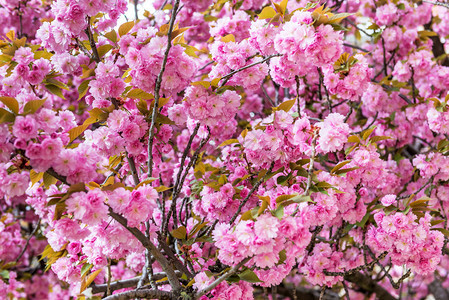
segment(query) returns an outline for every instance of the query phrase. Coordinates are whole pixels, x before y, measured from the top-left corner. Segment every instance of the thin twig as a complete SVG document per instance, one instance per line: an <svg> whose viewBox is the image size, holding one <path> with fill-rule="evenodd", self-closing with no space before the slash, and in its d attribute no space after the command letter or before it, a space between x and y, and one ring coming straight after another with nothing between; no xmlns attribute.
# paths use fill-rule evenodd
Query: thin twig
<svg viewBox="0 0 449 300"><path fill-rule="evenodd" d="M248 194L240 204L236 212L233 216L230 222L231 226L240 213L243 207L247 202L252 195L258 188L263 181L264 183L265 177L266 179L267 174L271 173L274 166L274 163L272 163L269 169L265 175L255 184Z"/></svg>
<svg viewBox="0 0 449 300"><path fill-rule="evenodd" d="M206 294L210 291L212 290L222 282L237 272L240 267L242 266L252 258L248 257L243 260L231 269L217 279L208 286L201 290L195 295L195 299L197 299Z"/></svg>
<svg viewBox="0 0 449 300"><path fill-rule="evenodd" d="M258 61L243 67L239 69L235 70L224 76L220 79L222 80L224 79L223 83L219 86L222 87L228 82L228 81L232 76L239 72L257 65L265 62L269 60L274 57L282 56L282 54L273 54L275 55L271 55L265 58L260 61Z"/></svg>
<svg viewBox="0 0 449 300"><path fill-rule="evenodd" d="M167 47L164 56L161 68L155 84L154 96L155 96L153 109L149 131L148 154L149 157L148 162L148 177L152 177L153 169L153 157L152 153L154 137L155 132L154 131L155 124L157 116L160 96L160 92L163 74L164 74L168 58L169 53L172 45L171 38L178 9L180 0L176 0L174 6L172 10L172 15L170 19L169 27L167 36L168 38Z"/></svg>
<svg viewBox="0 0 449 300"><path fill-rule="evenodd" d="M41 220L39 218L37 225L36 223L36 227L33 230L28 237L26 241L26 243L18 257L16 258L15 262L17 263L21 258L25 252L28 246L31 239L37 231L37 230L40 226L40 224Z"/></svg>

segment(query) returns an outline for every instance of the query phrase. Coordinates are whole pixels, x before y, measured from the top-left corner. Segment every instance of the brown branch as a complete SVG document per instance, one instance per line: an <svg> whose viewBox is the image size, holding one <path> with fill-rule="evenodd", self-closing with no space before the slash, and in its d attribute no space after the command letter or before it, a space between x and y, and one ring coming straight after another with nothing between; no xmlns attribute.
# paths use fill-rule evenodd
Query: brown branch
<svg viewBox="0 0 449 300"><path fill-rule="evenodd" d="M140 280L141 276L138 276L133 278L115 281L110 283L110 288L111 292L122 289L127 288L133 287L137 285L139 280ZM100 284L98 285L94 284L89 287L92 288L92 294L103 293L107 291L107 284ZM156 273L154 273L152 279L154 280L158 280L162 279L167 276L166 275L164 272ZM179 271L175 271L176 275L179 277L182 275Z"/></svg>
<svg viewBox="0 0 449 300"><path fill-rule="evenodd" d="M206 294L212 290L222 282L237 272L240 267L241 267L252 258L248 257L243 260L231 269L222 275L213 282L208 286L201 290L195 295L195 299L197 299Z"/></svg>
<svg viewBox="0 0 449 300"><path fill-rule="evenodd" d="M441 282L437 279L436 279L431 283L430 283L428 287L429 293L430 293L434 296L435 300L444 300L449 299L449 292L442 286Z"/></svg>
<svg viewBox="0 0 449 300"><path fill-rule="evenodd" d="M98 63L100 62L100 59L93 35L91 30L90 25L91 18L89 17L87 17L87 27L85 30L86 33L88 37L92 51L93 54L92 57L93 60Z"/></svg>
<svg viewBox="0 0 449 300"><path fill-rule="evenodd" d="M122 216L116 213L109 207L109 215L113 218L124 227L139 240L144 247L149 250L149 251L153 256L159 263L161 265L162 269L167 275L168 280L173 289L176 291L181 289L180 283L173 269L170 265L168 261L150 240L138 229L134 227L129 227L127 224L127 220Z"/></svg>
<svg viewBox="0 0 449 300"><path fill-rule="evenodd" d="M129 155L127 155L127 159L132 175L134 182L135 185L137 186L140 182L137 171L133 158L129 157Z"/></svg>
<svg viewBox="0 0 449 300"><path fill-rule="evenodd" d="M159 290L142 289L138 290L128 291L121 293L112 295L102 299L107 300L124 300L138 298L159 299L169 300L173 299L177 299L176 298L172 292L168 292Z"/></svg>
<svg viewBox="0 0 449 300"><path fill-rule="evenodd" d="M349 282L353 283L359 287L367 292L368 292L376 294L376 298L378 299L389 300L397 300L397 298L393 296L386 290L381 286L377 284L374 280L367 276L359 272L358 272L351 274L344 277L345 280Z"/></svg>

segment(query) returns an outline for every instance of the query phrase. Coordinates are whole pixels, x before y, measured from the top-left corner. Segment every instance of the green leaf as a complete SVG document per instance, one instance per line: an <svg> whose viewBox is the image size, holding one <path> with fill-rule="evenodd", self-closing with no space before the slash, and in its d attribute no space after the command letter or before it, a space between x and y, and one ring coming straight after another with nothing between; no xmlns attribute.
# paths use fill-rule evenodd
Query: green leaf
<svg viewBox="0 0 449 300"><path fill-rule="evenodd" d="M13 113L17 115L19 112L19 105L16 99L11 97L6 97L0 97L0 102L1 102L7 106Z"/></svg>
<svg viewBox="0 0 449 300"><path fill-rule="evenodd" d="M126 97L136 99L147 100L154 99L154 95L151 94L143 91L140 89L133 89L127 93Z"/></svg>
<svg viewBox="0 0 449 300"><path fill-rule="evenodd" d="M360 222L358 222L355 224L359 227L363 228L371 215L370 212L367 212Z"/></svg>
<svg viewBox="0 0 449 300"><path fill-rule="evenodd" d="M330 25L332 26L335 31L349 31L349 29L340 24L336 23L331 23Z"/></svg>
<svg viewBox="0 0 449 300"><path fill-rule="evenodd" d="M346 160L346 161L341 162L336 165L331 171L330 173L333 173L340 169L347 164L351 162L350 160Z"/></svg>
<svg viewBox="0 0 449 300"><path fill-rule="evenodd" d="M182 226L172 231L171 234L174 237L181 240L186 238L186 227Z"/></svg>
<svg viewBox="0 0 449 300"><path fill-rule="evenodd" d="M284 217L284 205L279 205L279 207L277 207L277 208L273 213L274 216L280 220Z"/></svg>
<svg viewBox="0 0 449 300"><path fill-rule="evenodd" d="M160 193L161 192L163 192L171 189L174 187L159 186L154 188L156 189L155 190Z"/></svg>
<svg viewBox="0 0 449 300"><path fill-rule="evenodd" d="M243 280L252 283L262 282L254 272L250 269L246 269L246 270L239 274L237 275Z"/></svg>
<svg viewBox="0 0 449 300"><path fill-rule="evenodd" d="M14 122L15 118L14 114L6 110L7 109L0 108L0 125L1 123L10 122Z"/></svg>
<svg viewBox="0 0 449 300"><path fill-rule="evenodd" d="M437 146L437 150L440 151L445 148L445 147L449 145L449 141L444 139L440 140Z"/></svg>
<svg viewBox="0 0 449 300"><path fill-rule="evenodd" d="M32 100L26 103L24 107L24 114L33 114L45 103L46 99L41 99L43 100Z"/></svg>
<svg viewBox="0 0 449 300"><path fill-rule="evenodd" d="M196 86L203 86L206 90L207 88L208 90L211 85L211 83L207 81L195 81L197 82L192 82L191 85Z"/></svg>
<svg viewBox="0 0 449 300"><path fill-rule="evenodd" d="M30 180L32 184L32 186L36 183L43 178L43 174L45 173L42 172L38 173L33 170L30 170Z"/></svg>
<svg viewBox="0 0 449 300"><path fill-rule="evenodd" d="M166 116L161 114L158 114L157 119L156 117L156 122L158 122L164 124L174 125L175 123Z"/></svg>
<svg viewBox="0 0 449 300"><path fill-rule="evenodd" d="M288 195L283 195L279 196L275 199L276 203L282 203L284 201L289 200L297 196L296 194L292 194Z"/></svg>
<svg viewBox="0 0 449 300"><path fill-rule="evenodd" d="M86 277L85 280L82 281L81 286L80 293L87 289L86 288L90 286L90 285L102 270L100 269L99 269L95 271L88 276L86 280Z"/></svg>
<svg viewBox="0 0 449 300"><path fill-rule="evenodd" d="M89 271L93 266L92 264L86 263L85 263L81 269L81 277L84 277Z"/></svg>
<svg viewBox="0 0 449 300"><path fill-rule="evenodd" d="M79 95L78 100L85 96L88 90L89 84L91 80L85 80L79 85L78 90Z"/></svg>
<svg viewBox="0 0 449 300"><path fill-rule="evenodd" d="M111 30L111 31L105 34L104 36L108 39L114 43L118 42L117 41L117 34L115 30Z"/></svg>
<svg viewBox="0 0 449 300"><path fill-rule="evenodd" d="M53 78L48 78L45 80L45 84L50 84L58 87L65 90L70 90L68 86L64 83L57 80Z"/></svg>
<svg viewBox="0 0 449 300"><path fill-rule="evenodd" d="M350 167L352 168L347 168L338 170L334 173L338 175L347 173L348 172L359 169L359 167Z"/></svg>
<svg viewBox="0 0 449 300"><path fill-rule="evenodd" d="M104 44L106 45L99 46L97 49L99 57L101 58L110 51L113 47L113 46L109 44Z"/></svg>
<svg viewBox="0 0 449 300"><path fill-rule="evenodd" d="M286 254L286 250L284 249L280 251L279 254L279 260L277 264L280 265L278 264L283 264L285 261L287 257Z"/></svg>
<svg viewBox="0 0 449 300"><path fill-rule="evenodd" d="M392 139L391 137L387 136L375 136L370 138L370 142L374 142L375 143L379 141L390 139Z"/></svg>
<svg viewBox="0 0 449 300"><path fill-rule="evenodd" d="M46 84L45 86L48 91L53 94L63 99L65 99L62 93L62 89L59 87L52 84Z"/></svg>
<svg viewBox="0 0 449 300"><path fill-rule="evenodd" d="M323 181L324 182L318 182L316 185L317 188L323 188L327 189L332 187L332 185L328 183Z"/></svg>
<svg viewBox="0 0 449 300"><path fill-rule="evenodd" d="M46 172L43 175L43 182L45 187L47 188L51 185L56 183L58 180L54 177Z"/></svg>
<svg viewBox="0 0 449 300"><path fill-rule="evenodd" d="M227 35L221 38L221 41L226 43L231 42L235 42L235 38L234 35L230 34Z"/></svg>
<svg viewBox="0 0 449 300"><path fill-rule="evenodd" d="M69 143L73 142L73 140L74 140L79 136L88 128L90 124L85 124L78 126L69 130L69 135L70 139Z"/></svg>
<svg viewBox="0 0 449 300"><path fill-rule="evenodd" d="M270 6L266 6L268 7L265 7L259 15L258 14L259 19L267 19L272 18L277 14L275 10Z"/></svg>

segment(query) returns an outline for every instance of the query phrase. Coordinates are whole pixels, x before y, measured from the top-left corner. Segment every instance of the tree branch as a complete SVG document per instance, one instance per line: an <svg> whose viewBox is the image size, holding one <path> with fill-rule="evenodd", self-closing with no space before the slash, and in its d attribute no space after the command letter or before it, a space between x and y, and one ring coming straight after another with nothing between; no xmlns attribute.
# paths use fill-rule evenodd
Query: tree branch
<svg viewBox="0 0 449 300"><path fill-rule="evenodd" d="M138 229L134 227L129 227L127 224L127 220L122 216L116 213L109 207L109 215L113 218L124 227L140 241L145 248L149 250L149 251L153 256L159 263L166 274L170 284L174 290L180 290L181 286L179 281L173 269L170 265L168 261L150 240Z"/></svg>
<svg viewBox="0 0 449 300"><path fill-rule="evenodd" d="M141 277L142 276L138 276L133 278L115 281L110 283L110 288L111 292L125 288L128 288L136 286L139 281ZM102 284L96 285L94 284L89 287L92 288L92 294L102 293L106 292L107 288L107 284ZM167 275L163 272L159 272L161 273L157 273L153 274L153 280L158 280L163 279ZM175 271L175 274L179 277L182 275L180 271Z"/></svg>
<svg viewBox="0 0 449 300"><path fill-rule="evenodd" d="M242 266L252 258L248 257L243 260L231 269L224 274L222 275L208 286L200 291L195 295L195 299L197 299L206 294L210 291L212 290L222 282L237 272L240 267Z"/></svg>
<svg viewBox="0 0 449 300"><path fill-rule="evenodd" d="M375 293L378 299L389 300L397 300L397 298L393 296L386 290L381 286L377 284L374 280L367 276L359 272L358 272L350 274L344 277L345 280L353 283L362 289L368 292Z"/></svg>
<svg viewBox="0 0 449 300"><path fill-rule="evenodd" d="M124 300L138 298L158 299L162 299L167 300L176 299L172 292L168 292L159 290L141 289L139 290L127 291L125 292L109 296L105 298L102 299L105 300Z"/></svg>

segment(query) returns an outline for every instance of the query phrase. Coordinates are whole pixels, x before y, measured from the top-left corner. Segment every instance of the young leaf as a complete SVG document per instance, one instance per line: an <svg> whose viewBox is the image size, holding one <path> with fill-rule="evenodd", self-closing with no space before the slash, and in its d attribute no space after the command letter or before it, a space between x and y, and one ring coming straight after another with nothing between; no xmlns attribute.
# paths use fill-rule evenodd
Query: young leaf
<svg viewBox="0 0 449 300"><path fill-rule="evenodd" d="M262 282L254 272L250 269L246 269L246 270L239 274L237 275L243 280L252 283Z"/></svg>
<svg viewBox="0 0 449 300"><path fill-rule="evenodd" d="M19 112L19 105L16 99L11 97L6 97L0 97L0 102L1 102L7 106L13 113L17 115Z"/></svg>
<svg viewBox="0 0 449 300"><path fill-rule="evenodd" d="M350 160L346 160L346 161L341 162L336 165L331 171L330 173L334 173L338 170L340 169L347 164L351 162Z"/></svg>
<svg viewBox="0 0 449 300"><path fill-rule="evenodd" d="M84 132L90 124L84 124L79 126L78 126L69 130L69 135L70 139L69 143L73 142L73 140L74 140Z"/></svg>
<svg viewBox="0 0 449 300"><path fill-rule="evenodd" d="M24 114L32 114L34 113L45 103L46 99L41 99L43 100L32 100L26 103L24 107Z"/></svg>
<svg viewBox="0 0 449 300"><path fill-rule="evenodd" d="M121 37L129 32L134 26L134 21L130 21L125 23L120 26L118 32L120 37Z"/></svg>
<svg viewBox="0 0 449 300"><path fill-rule="evenodd" d="M65 99L62 93L62 89L59 87L55 85L51 84L46 84L45 86L48 91L53 94L63 99Z"/></svg>
<svg viewBox="0 0 449 300"><path fill-rule="evenodd" d="M78 100L85 96L88 90L89 84L91 80L85 80L79 85L78 89L78 93L79 95Z"/></svg>
<svg viewBox="0 0 449 300"><path fill-rule="evenodd" d="M143 91L140 89L133 89L127 93L126 97L136 99L147 100L154 99L154 95L151 94Z"/></svg>
<svg viewBox="0 0 449 300"><path fill-rule="evenodd" d="M270 6L266 6L268 7L265 7L259 15L258 14L259 19L268 19L272 18L277 14L276 11Z"/></svg>
<svg viewBox="0 0 449 300"><path fill-rule="evenodd" d="M98 275L102 270L100 269L98 270L97 270L92 273L86 278L82 281L81 286L80 293L81 293L88 288Z"/></svg>
<svg viewBox="0 0 449 300"><path fill-rule="evenodd" d="M186 227L182 226L172 231L171 234L174 237L181 240L186 238Z"/></svg>
<svg viewBox="0 0 449 300"><path fill-rule="evenodd" d="M291 99L293 100L289 100L285 101L278 106L277 110L282 110L286 112L290 112L288 111L292 108L296 101L296 99Z"/></svg>

